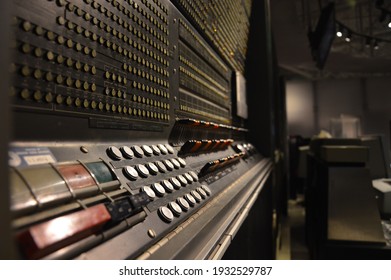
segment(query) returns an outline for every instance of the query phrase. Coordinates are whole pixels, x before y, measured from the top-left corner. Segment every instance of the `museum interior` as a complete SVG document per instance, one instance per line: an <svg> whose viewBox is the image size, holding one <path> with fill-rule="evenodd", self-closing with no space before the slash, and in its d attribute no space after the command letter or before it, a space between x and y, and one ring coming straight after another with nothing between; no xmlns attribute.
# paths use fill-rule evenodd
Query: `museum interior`
<svg viewBox="0 0 391 280"><path fill-rule="evenodd" d="M391 0L385 0L86 0L6 0L0 2L0 76L0 127L2 132L0 136L0 260L322 260L391 259L391 180L390 176L391 116Z"/></svg>

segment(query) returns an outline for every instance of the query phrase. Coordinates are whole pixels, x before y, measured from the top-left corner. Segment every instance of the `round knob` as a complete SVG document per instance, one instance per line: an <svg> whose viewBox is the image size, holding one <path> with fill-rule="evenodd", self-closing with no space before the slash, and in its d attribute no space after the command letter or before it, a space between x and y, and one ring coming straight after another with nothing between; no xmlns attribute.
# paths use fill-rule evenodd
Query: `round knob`
<svg viewBox="0 0 391 280"><path fill-rule="evenodd" d="M136 170L138 171L139 175L145 178L148 177L149 173L148 169L143 165L140 164L136 166Z"/></svg>
<svg viewBox="0 0 391 280"><path fill-rule="evenodd" d="M189 204L190 206L194 206L196 203L196 201L194 197L190 194L186 194L184 197Z"/></svg>
<svg viewBox="0 0 391 280"><path fill-rule="evenodd" d="M131 180L136 180L138 177L138 173L135 168L134 168L130 166L125 166L127 167L124 167L123 171L126 177Z"/></svg>
<svg viewBox="0 0 391 280"><path fill-rule="evenodd" d="M155 162L155 164L160 172L165 173L167 170L163 162L159 161L157 162Z"/></svg>
<svg viewBox="0 0 391 280"><path fill-rule="evenodd" d="M188 211L188 210L190 207L189 202L188 204L187 200L182 197L178 197L176 201L177 201L178 205L180 205L180 206L184 211Z"/></svg>
<svg viewBox="0 0 391 280"><path fill-rule="evenodd" d="M183 169L186 165L186 161L185 160L181 158L177 158L177 160L180 164L182 168L183 166Z"/></svg>
<svg viewBox="0 0 391 280"><path fill-rule="evenodd" d="M172 159L170 160L173 165L174 165L175 169L179 169L181 166L179 162L175 159Z"/></svg>
<svg viewBox="0 0 391 280"><path fill-rule="evenodd" d="M168 222L168 223L172 221L174 217L172 212L168 207L164 206L161 206L158 211L159 215L163 221Z"/></svg>
<svg viewBox="0 0 391 280"><path fill-rule="evenodd" d="M135 155L140 158L144 156L144 153L142 149L138 146L133 146L132 149Z"/></svg>
<svg viewBox="0 0 391 280"><path fill-rule="evenodd" d="M166 155L168 152L167 148L163 145L161 144L159 144L158 147L163 155Z"/></svg>
<svg viewBox="0 0 391 280"><path fill-rule="evenodd" d="M239 144L234 147L237 149L234 149L238 152L244 152L245 151L245 147L240 144Z"/></svg>
<svg viewBox="0 0 391 280"><path fill-rule="evenodd" d="M199 202L203 199L202 198L200 195L197 191L191 191L191 193L197 202Z"/></svg>
<svg viewBox="0 0 391 280"><path fill-rule="evenodd" d="M163 196L165 194L165 190L163 186L162 185L158 183L154 183L153 185L152 183L152 188L158 196Z"/></svg>
<svg viewBox="0 0 391 280"><path fill-rule="evenodd" d="M154 199L156 196L155 192L148 186L145 186L141 188L141 191L146 193L147 194L149 198Z"/></svg>
<svg viewBox="0 0 391 280"><path fill-rule="evenodd" d="M205 199L207 197L207 193L201 188L197 188L196 191L200 194L203 199Z"/></svg>
<svg viewBox="0 0 391 280"><path fill-rule="evenodd" d="M151 145L151 147L153 151L154 154L156 155L160 155L161 152L159 148L155 145Z"/></svg>
<svg viewBox="0 0 391 280"><path fill-rule="evenodd" d="M179 216L182 212L182 210L180 206L175 202L171 202L168 204L168 208L177 216Z"/></svg>
<svg viewBox="0 0 391 280"><path fill-rule="evenodd" d="M192 176L190 174L186 173L182 175L187 179L187 180L190 185L194 180Z"/></svg>
<svg viewBox="0 0 391 280"><path fill-rule="evenodd" d="M208 196L212 195L211 194L211 191L209 187L205 185L202 185L201 188L205 191Z"/></svg>
<svg viewBox="0 0 391 280"><path fill-rule="evenodd" d="M165 146L169 153L172 154L174 153L174 150L171 145L167 144Z"/></svg>
<svg viewBox="0 0 391 280"><path fill-rule="evenodd" d="M164 188L165 188L167 192L173 192L174 190L174 188L172 184L167 180L163 180L161 183Z"/></svg>
<svg viewBox="0 0 391 280"><path fill-rule="evenodd" d="M155 175L157 174L159 170L158 169L154 163L147 163L146 166L148 169L150 173L150 174Z"/></svg>
<svg viewBox="0 0 391 280"><path fill-rule="evenodd" d="M172 184L175 189L179 189L181 186L181 184L179 180L173 177L169 179L169 180Z"/></svg>
<svg viewBox="0 0 391 280"><path fill-rule="evenodd" d="M150 156L153 154L153 150L148 146L146 145L142 145L141 147L145 155Z"/></svg>
<svg viewBox="0 0 391 280"><path fill-rule="evenodd" d="M198 180L198 175L193 171L189 171L189 173L193 178L196 183Z"/></svg>
<svg viewBox="0 0 391 280"><path fill-rule="evenodd" d="M184 176L180 175L178 175L177 178L182 186L186 186L187 185L187 181Z"/></svg>
<svg viewBox="0 0 391 280"><path fill-rule="evenodd" d="M172 161L167 160L164 160L164 163L168 171L172 171L174 169L174 165L170 162Z"/></svg>
<svg viewBox="0 0 391 280"><path fill-rule="evenodd" d="M134 156L134 154L131 148L127 146L122 146L120 149L124 157L128 159L132 159Z"/></svg>
<svg viewBox="0 0 391 280"><path fill-rule="evenodd" d="M107 149L107 153L110 158L114 160L118 160L122 159L122 155L121 151L117 148L113 146L111 146Z"/></svg>

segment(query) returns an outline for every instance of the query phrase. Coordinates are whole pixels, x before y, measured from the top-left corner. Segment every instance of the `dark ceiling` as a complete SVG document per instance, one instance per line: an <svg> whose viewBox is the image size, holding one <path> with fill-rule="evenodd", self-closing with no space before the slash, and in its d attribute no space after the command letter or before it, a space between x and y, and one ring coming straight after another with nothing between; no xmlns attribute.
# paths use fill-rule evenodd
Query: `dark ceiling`
<svg viewBox="0 0 391 280"><path fill-rule="evenodd" d="M360 77L391 76L391 28L387 27L388 15L383 23L379 21L382 12L389 11L391 21L391 0L384 0L381 6L373 0L335 0L335 15L336 21L341 23L353 32L352 42L347 43L344 38L335 37L327 60L323 70L317 69L312 57L307 34L308 30L314 30L319 19L321 8L326 6L331 1L323 0L271 0L272 25L278 60L282 73L287 76L300 76L311 79ZM373 47L375 39L380 39L379 47L376 51ZM367 36L373 39L370 47L365 46Z"/></svg>

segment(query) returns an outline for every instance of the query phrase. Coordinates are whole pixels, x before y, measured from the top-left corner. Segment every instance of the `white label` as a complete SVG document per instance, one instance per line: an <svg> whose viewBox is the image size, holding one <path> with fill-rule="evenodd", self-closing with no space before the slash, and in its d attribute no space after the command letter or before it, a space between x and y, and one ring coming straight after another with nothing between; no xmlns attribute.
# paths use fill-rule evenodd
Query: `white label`
<svg viewBox="0 0 391 280"><path fill-rule="evenodd" d="M54 163L55 161L55 159L50 155L38 155L36 156L25 156L24 158L27 164L30 165L35 165L49 163Z"/></svg>

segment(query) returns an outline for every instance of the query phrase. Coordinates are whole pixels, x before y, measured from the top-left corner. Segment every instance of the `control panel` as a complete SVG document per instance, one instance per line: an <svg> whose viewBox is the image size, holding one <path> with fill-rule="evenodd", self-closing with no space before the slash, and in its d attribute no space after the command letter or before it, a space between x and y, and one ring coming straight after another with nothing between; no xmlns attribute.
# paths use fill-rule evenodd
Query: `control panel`
<svg viewBox="0 0 391 280"><path fill-rule="evenodd" d="M139 242L119 253L113 252L108 254L106 258L133 258L142 253L143 248L150 246L189 217L227 186L219 184L219 180L224 177L234 181L236 176L240 176L261 159L251 144L245 143L236 144L231 138L217 140L189 140L184 145L174 147L166 143L147 143L138 145L130 143L85 144L65 143L58 147L49 142L28 146L16 143L10 148L14 161L10 170L13 222L22 257L29 258L73 258L92 249L99 250L99 245L110 240L125 231L129 234L133 232ZM49 163L35 163L45 159Z"/></svg>
<svg viewBox="0 0 391 280"><path fill-rule="evenodd" d="M13 34L12 45L10 94L13 117L13 131L9 151L10 200L13 232L19 257L25 259L131 259L139 257L193 220L217 201L230 188L246 189L244 183L239 183L241 177L256 176L253 168L266 161L246 139L247 128L232 126L231 98L232 93L231 78L234 70L243 70L247 42L248 22L251 1L222 3L214 4L210 1L106 0L16 0L11 29ZM218 213L208 213L212 220ZM230 5L227 15L221 12ZM234 10L239 10L237 21ZM205 21L212 19L210 26Z"/></svg>

